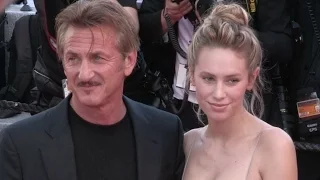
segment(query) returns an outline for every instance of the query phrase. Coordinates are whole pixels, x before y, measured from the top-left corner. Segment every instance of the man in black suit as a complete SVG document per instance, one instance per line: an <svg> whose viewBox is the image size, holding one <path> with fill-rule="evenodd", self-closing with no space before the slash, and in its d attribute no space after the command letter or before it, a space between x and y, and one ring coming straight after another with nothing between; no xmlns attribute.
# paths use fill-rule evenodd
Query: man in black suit
<svg viewBox="0 0 320 180"><path fill-rule="evenodd" d="M149 180L180 179L184 167L183 136L182 126L179 117L133 101L122 95L124 80L132 71L135 65L139 43L138 32L131 18L120 5L115 2L106 0L92 0L90 1L79 1L69 6L56 17L57 37L57 52L62 62L71 94L55 107L12 125L1 132L0 141L0 180L7 180L102 180L108 179L117 180Z"/></svg>

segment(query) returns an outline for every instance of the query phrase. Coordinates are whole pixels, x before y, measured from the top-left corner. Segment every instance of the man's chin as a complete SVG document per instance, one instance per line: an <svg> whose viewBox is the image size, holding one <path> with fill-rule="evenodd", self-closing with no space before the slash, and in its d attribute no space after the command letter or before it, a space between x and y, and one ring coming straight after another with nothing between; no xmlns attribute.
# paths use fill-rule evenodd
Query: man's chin
<svg viewBox="0 0 320 180"><path fill-rule="evenodd" d="M76 102L81 104L82 105L92 107L96 107L100 105L101 103L101 99L97 98L97 95L92 94L88 95L79 94L79 96L74 96L71 98L76 98Z"/></svg>

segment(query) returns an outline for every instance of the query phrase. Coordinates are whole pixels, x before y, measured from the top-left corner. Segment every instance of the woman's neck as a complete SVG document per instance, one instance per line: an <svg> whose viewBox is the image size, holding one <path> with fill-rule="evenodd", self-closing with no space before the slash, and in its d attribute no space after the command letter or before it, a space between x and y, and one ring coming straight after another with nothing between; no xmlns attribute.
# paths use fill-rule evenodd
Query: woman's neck
<svg viewBox="0 0 320 180"><path fill-rule="evenodd" d="M249 133L251 129L250 130L252 124L251 123L254 116L253 116L243 108L244 109L241 109L230 118L221 122L217 122L212 120L211 121L209 120L208 126L205 133L206 137L211 139L211 138L216 140L225 142L234 141L241 139Z"/></svg>

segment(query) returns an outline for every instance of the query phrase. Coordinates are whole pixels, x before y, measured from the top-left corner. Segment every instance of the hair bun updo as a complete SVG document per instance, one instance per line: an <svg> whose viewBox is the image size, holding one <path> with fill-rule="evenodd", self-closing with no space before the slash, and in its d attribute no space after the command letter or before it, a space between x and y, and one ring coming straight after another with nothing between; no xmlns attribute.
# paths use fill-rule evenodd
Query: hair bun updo
<svg viewBox="0 0 320 180"><path fill-rule="evenodd" d="M207 21L220 21L220 23L224 23L223 22L227 23L234 24L242 26L249 26L249 22L251 18L247 11L240 6L242 5L234 4L236 3L230 4L217 3L213 8L211 12L207 18Z"/></svg>

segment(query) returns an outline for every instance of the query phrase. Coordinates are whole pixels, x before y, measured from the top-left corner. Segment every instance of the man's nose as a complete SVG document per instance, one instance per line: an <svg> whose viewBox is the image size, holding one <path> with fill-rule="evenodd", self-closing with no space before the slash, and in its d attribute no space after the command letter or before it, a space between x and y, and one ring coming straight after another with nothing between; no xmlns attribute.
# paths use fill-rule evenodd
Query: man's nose
<svg viewBox="0 0 320 180"><path fill-rule="evenodd" d="M94 71L92 66L88 60L83 60L80 67L79 71L79 75L78 76L79 80L84 81L89 81L92 77L93 79L94 73Z"/></svg>

